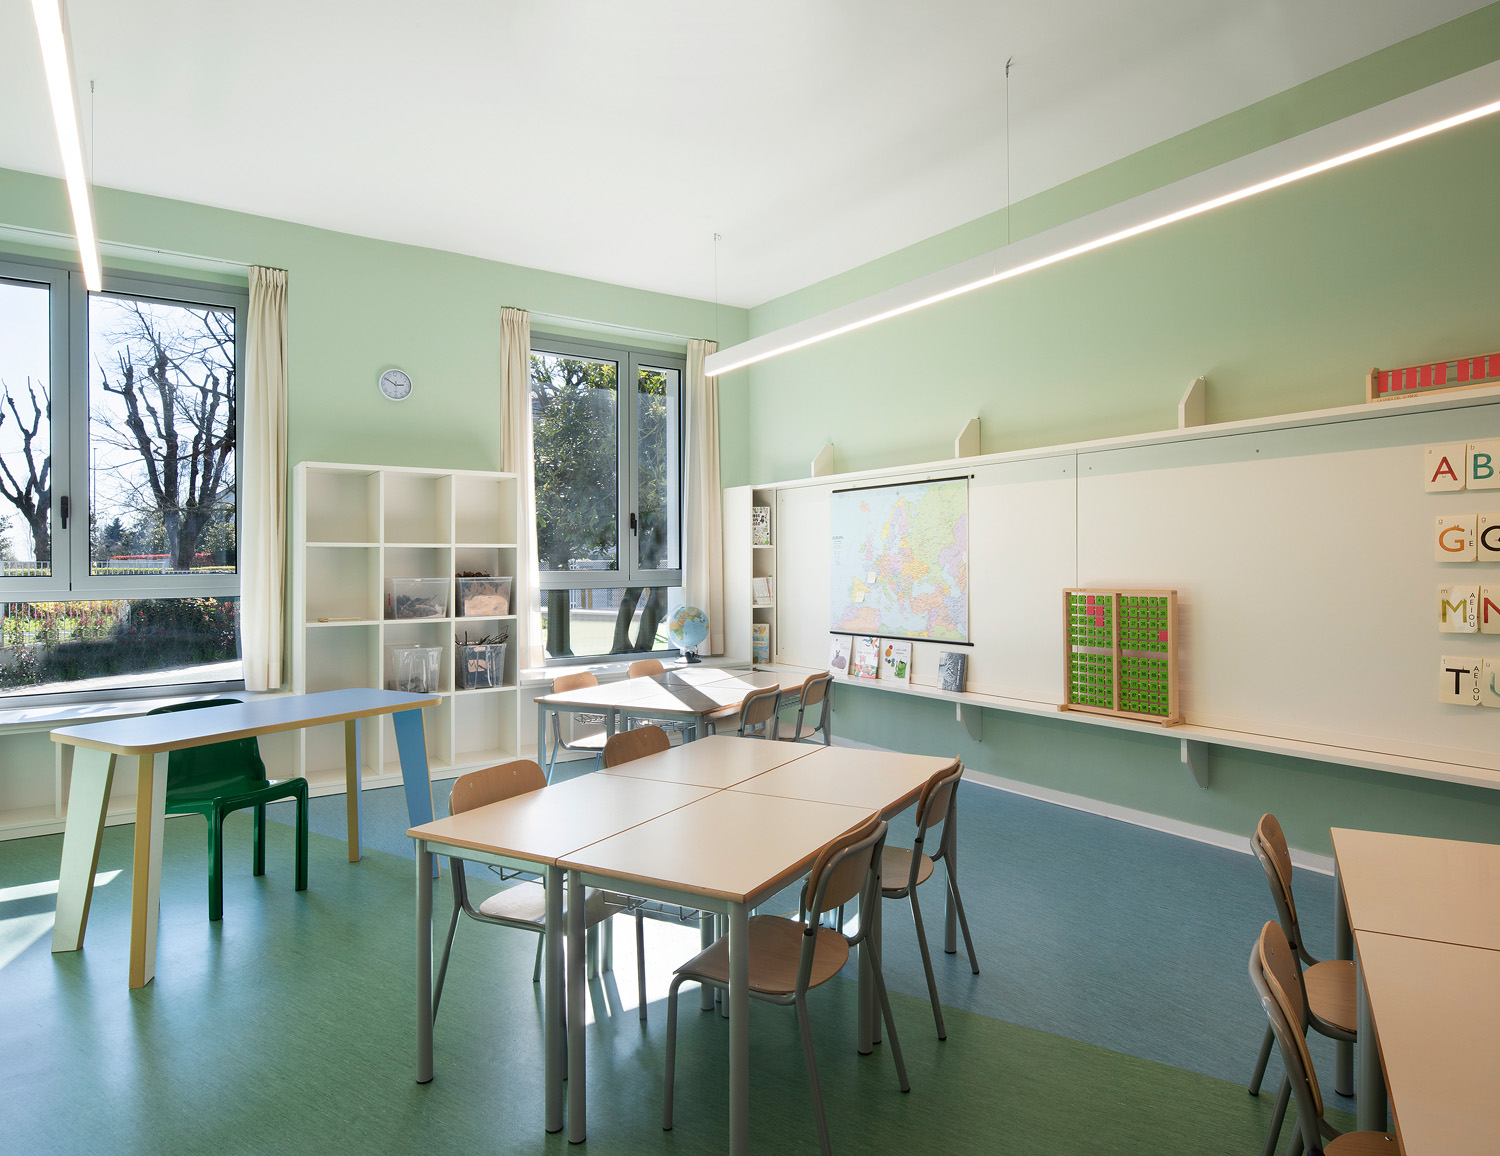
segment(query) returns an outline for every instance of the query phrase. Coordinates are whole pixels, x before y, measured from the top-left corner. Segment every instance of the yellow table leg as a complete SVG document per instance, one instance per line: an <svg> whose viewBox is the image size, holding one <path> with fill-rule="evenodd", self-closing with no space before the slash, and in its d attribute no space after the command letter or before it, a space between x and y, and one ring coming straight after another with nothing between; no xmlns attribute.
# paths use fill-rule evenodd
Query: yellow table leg
<svg viewBox="0 0 1500 1156"><path fill-rule="evenodd" d="M107 752L64 745L61 750L65 770L70 759L72 763L52 946L52 952L76 951L82 947L89 911L116 756Z"/></svg>
<svg viewBox="0 0 1500 1156"><path fill-rule="evenodd" d="M346 821L349 862L358 862L361 857L360 822L361 796L361 777L358 720L350 719L345 721L346 787Z"/></svg>
<svg viewBox="0 0 1500 1156"><path fill-rule="evenodd" d="M138 758L138 771L132 889L132 914L129 986L134 989L143 987L154 979L159 908L163 825L167 775L167 758L143 753Z"/></svg>

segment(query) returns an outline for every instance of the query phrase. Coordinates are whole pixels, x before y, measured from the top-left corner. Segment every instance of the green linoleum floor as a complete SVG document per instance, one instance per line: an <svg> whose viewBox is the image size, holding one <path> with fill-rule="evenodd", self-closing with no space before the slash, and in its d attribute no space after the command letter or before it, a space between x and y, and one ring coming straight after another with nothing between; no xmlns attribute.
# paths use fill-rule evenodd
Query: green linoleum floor
<svg viewBox="0 0 1500 1156"><path fill-rule="evenodd" d="M202 821L168 820L157 980L141 992L126 989L131 827L107 829L99 870L121 874L97 889L84 952L54 957L49 953L52 894L29 894L57 876L60 835L0 843L0 1152L61 1154L474 1153L562 1152L566 1141L542 1132L540 998L530 979L535 940L528 934L469 924L461 926L436 1034L436 1079L424 1088L414 1082L412 862L374 850L352 866L339 839L313 835L309 891L292 891L292 829L270 824L266 877L249 875L249 817L239 814L227 826L225 920L207 922ZM834 1151L982 1153L1258 1153L1272 1097L1250 1098L1235 1084L961 1010L947 1011L949 1040L937 1042L926 1000L892 993L913 1090L901 1095L885 1047L864 1058L854 1052L855 984L838 978L810 998ZM700 1011L692 988L682 996L676 1129L659 1128L665 997L671 967L695 951L696 929L648 922L650 1024L636 1020L631 924L618 920L617 973L594 986L590 1046L590 1151L613 1153L719 1152L727 1135L727 1021ZM784 1156L817 1150L794 1016L791 1010L752 1004L752 1149ZM450 891L439 890L439 918L446 921Z"/></svg>

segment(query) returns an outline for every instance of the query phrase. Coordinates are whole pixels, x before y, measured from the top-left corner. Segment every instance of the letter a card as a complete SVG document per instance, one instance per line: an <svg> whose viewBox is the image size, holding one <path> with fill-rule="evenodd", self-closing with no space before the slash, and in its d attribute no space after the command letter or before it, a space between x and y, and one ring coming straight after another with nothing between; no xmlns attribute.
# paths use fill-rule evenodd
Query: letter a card
<svg viewBox="0 0 1500 1156"><path fill-rule="evenodd" d="M1427 492L1459 491L1464 489L1467 463L1467 443L1461 443L1427 446L1425 450L1425 488Z"/></svg>

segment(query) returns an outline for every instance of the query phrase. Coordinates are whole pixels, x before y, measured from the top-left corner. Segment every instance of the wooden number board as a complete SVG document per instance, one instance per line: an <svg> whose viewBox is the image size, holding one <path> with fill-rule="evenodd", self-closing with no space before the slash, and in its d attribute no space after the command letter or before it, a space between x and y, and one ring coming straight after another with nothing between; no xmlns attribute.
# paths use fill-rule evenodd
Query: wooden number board
<svg viewBox="0 0 1500 1156"><path fill-rule="evenodd" d="M1181 722L1178 691L1176 591L1165 590L1065 589L1065 694L1061 709L1121 716L1169 725Z"/></svg>

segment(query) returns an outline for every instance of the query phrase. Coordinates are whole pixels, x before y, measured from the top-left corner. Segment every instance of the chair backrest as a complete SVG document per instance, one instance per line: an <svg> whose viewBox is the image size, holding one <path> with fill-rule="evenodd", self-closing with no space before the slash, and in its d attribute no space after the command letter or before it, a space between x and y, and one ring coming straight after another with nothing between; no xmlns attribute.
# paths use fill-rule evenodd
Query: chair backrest
<svg viewBox="0 0 1500 1156"><path fill-rule="evenodd" d="M1324 1106L1303 1027L1306 1021L1305 1006L1302 1000L1299 965L1293 949L1277 923L1267 921L1251 952L1249 967L1250 977L1277 1039L1296 1100L1304 1144L1310 1153L1321 1153L1323 1148L1319 1127L1324 1113Z"/></svg>
<svg viewBox="0 0 1500 1156"><path fill-rule="evenodd" d="M670 749L670 741L664 729L655 725L648 725L614 734L608 739L603 749L603 762L606 767L613 767Z"/></svg>
<svg viewBox="0 0 1500 1156"><path fill-rule="evenodd" d="M582 671L555 677L552 683L552 693L557 694L597 686L598 680L591 672Z"/></svg>
<svg viewBox="0 0 1500 1156"><path fill-rule="evenodd" d="M1251 838L1252 850L1264 869L1285 937L1300 956L1309 958L1302 944L1292 887L1293 867L1283 831L1274 815L1267 813L1262 816Z"/></svg>
<svg viewBox="0 0 1500 1156"><path fill-rule="evenodd" d="M760 727L764 736L768 738L774 738L775 722L779 707L780 693L779 687L770 687L750 693L742 702L738 732L743 737L751 728Z"/></svg>
<svg viewBox="0 0 1500 1156"><path fill-rule="evenodd" d="M820 674L809 676L803 683L801 693L801 703L804 709L814 706L824 701L827 696L832 680L831 672L826 671Z"/></svg>
<svg viewBox="0 0 1500 1156"><path fill-rule="evenodd" d="M665 669L661 661L654 659L643 659L631 663L628 668L628 677L632 679L661 674Z"/></svg>
<svg viewBox="0 0 1500 1156"><path fill-rule="evenodd" d="M886 823L875 816L859 827L832 841L820 851L810 871L807 886L809 925L813 924L824 913L860 897L861 931L863 927L863 915L870 907L865 889L872 885L871 872L886 832Z"/></svg>
<svg viewBox="0 0 1500 1156"><path fill-rule="evenodd" d="M168 759L168 783L170 788L179 789L201 786L208 789L217 783L245 780L265 781L268 776L254 736L206 745L170 751ZM215 707L240 703L237 698L218 698L167 705L148 711L152 715Z"/></svg>
<svg viewBox="0 0 1500 1156"><path fill-rule="evenodd" d="M495 802L515 797L544 787L546 782L544 773L535 761L523 759L466 773L455 780L450 797L449 814L459 814Z"/></svg>
<svg viewBox="0 0 1500 1156"><path fill-rule="evenodd" d="M928 829L945 820L956 806L956 791L964 770L963 765L956 759L953 764L937 772L923 787L918 801L916 820L919 834L924 834Z"/></svg>

